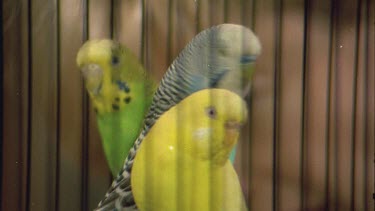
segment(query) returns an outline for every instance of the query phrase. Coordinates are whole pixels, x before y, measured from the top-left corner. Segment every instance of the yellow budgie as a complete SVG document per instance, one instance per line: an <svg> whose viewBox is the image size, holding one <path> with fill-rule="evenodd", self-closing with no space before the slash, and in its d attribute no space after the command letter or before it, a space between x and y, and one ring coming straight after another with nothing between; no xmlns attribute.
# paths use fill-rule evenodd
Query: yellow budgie
<svg viewBox="0 0 375 211"><path fill-rule="evenodd" d="M204 89L189 96L163 114L151 129L143 141L135 158L131 174L131 185L137 207L141 210L161 210L165 211L172 210L226 210L230 211L247 210L237 175L228 157L240 134L240 129L247 116L246 104L241 97L230 91L223 89Z"/></svg>

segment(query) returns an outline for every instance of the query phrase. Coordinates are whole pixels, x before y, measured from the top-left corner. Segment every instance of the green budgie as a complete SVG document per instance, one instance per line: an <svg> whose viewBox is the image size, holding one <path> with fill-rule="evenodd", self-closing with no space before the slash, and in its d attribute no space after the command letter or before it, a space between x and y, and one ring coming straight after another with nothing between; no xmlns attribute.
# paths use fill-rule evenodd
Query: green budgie
<svg viewBox="0 0 375 211"><path fill-rule="evenodd" d="M99 204L98 210L129 210L137 208L133 197L130 179L133 162L138 148L149 130L152 126L163 113L191 94L197 91L208 88L220 88L229 90L243 96L248 93L253 72L253 65L261 51L261 46L259 41L255 34L249 29L241 25L229 24L222 24L205 30L196 35L188 45L184 48L173 62L162 79L158 88L153 98L149 111L146 116L143 129L125 161L125 164L120 174L112 184L105 197Z"/></svg>
<svg viewBox="0 0 375 211"><path fill-rule="evenodd" d="M77 65L81 69L85 84L88 93L96 114L98 127L107 161L112 174L116 176L122 168L126 156L133 145L141 130L146 112L149 107L157 85L145 71L135 55L119 43L109 40L89 40L80 49L77 55Z"/></svg>

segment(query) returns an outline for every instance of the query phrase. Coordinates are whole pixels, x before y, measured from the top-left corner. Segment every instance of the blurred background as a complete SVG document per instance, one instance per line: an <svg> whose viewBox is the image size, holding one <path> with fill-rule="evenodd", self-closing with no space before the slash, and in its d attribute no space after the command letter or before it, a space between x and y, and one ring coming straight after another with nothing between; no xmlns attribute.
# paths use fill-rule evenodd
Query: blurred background
<svg viewBox="0 0 375 211"><path fill-rule="evenodd" d="M170 64L184 46L201 30L220 23L237 23L252 28L258 36L263 46L262 54L257 61L251 96L248 100L250 108L248 124L244 130L235 164L250 210L374 210L374 119L375 9L374 0L155 0L3 0L1 6L2 94L1 210L92 210L103 197L112 180L103 153L96 125L95 115L86 94L80 72L75 63L76 52L85 40L96 38L113 38L126 45L135 53L150 72L159 80Z"/></svg>

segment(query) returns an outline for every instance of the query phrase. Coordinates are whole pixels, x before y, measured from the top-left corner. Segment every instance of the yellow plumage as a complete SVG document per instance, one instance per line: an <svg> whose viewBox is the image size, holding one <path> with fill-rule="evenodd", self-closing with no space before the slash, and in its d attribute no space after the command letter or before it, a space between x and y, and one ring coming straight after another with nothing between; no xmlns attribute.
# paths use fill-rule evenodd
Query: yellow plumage
<svg viewBox="0 0 375 211"><path fill-rule="evenodd" d="M247 115L246 104L239 96L232 92L222 89L205 89L191 95L162 115L144 139L135 158L131 175L131 185L137 207L141 210L227 210L231 211L240 210L247 210L238 178L231 163L229 162L228 157L240 134L240 127L246 119Z"/></svg>

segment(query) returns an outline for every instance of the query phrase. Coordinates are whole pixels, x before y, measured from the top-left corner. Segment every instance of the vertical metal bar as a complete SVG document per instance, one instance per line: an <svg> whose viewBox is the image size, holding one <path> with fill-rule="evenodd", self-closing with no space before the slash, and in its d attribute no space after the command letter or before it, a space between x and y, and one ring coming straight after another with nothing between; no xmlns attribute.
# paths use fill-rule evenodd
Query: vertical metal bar
<svg viewBox="0 0 375 211"><path fill-rule="evenodd" d="M182 24L180 24L184 19L181 14L183 14L182 12L185 8L185 2L177 0L175 1L174 10L175 8L174 30L174 43L175 45L173 51L175 55L178 55L179 53L184 47L186 43L184 42L189 42L189 37L188 39L186 35L188 31L189 33L190 28L187 27L189 26L182 26ZM182 29L185 29L183 33L181 33Z"/></svg>
<svg viewBox="0 0 375 211"><path fill-rule="evenodd" d="M172 56L173 52L173 42L172 40L174 27L173 26L173 8L174 0L168 0L168 24L167 41L167 64L170 64L173 60ZM198 2L201 0L197 0Z"/></svg>
<svg viewBox="0 0 375 211"><path fill-rule="evenodd" d="M251 192L253 183L251 171L253 171L253 160L251 155L253 147L253 140L250 138L252 133L252 121L248 121L246 126L244 128L242 135L242 139L239 140L237 146L237 152L235 161L234 166L236 170L237 168L237 173L241 182L243 189L245 200L248 205L252 204L253 199L251 196ZM240 23L245 26L254 29L255 17L254 0L240 0L240 5L236 6L240 11ZM252 88L254 81L250 81L250 90L249 94L244 98L247 103L248 111L248 117L249 119L253 117L252 112L254 111L251 109L252 105ZM224 15L222 15L220 22L224 20ZM223 5L223 14L225 13L225 9ZM224 6L225 1L221 2ZM255 71L258 72L257 68Z"/></svg>
<svg viewBox="0 0 375 211"><path fill-rule="evenodd" d="M211 26L214 21L215 7L216 6L214 6L216 2L217 0L208 0L210 7L209 6L207 13L208 11L209 17L209 23ZM216 1L214 2L212 1Z"/></svg>
<svg viewBox="0 0 375 211"><path fill-rule="evenodd" d="M337 23L337 38L335 46L336 50L335 65L336 73L336 81L335 110L336 108L335 124L337 128L336 144L337 156L336 162L337 168L337 178L335 178L337 184L336 188L338 205L337 209L341 210L352 208L351 201L353 192L351 188L352 177L353 159L352 155L353 141L352 137L353 117L352 111L353 107L353 85L353 75L355 71L356 55L356 27L357 5L358 1L343 0L339 2L338 6ZM348 31L348 27L353 30Z"/></svg>
<svg viewBox="0 0 375 211"><path fill-rule="evenodd" d="M149 18L148 14L149 10L149 4L151 3L146 0L142 0L141 4L142 10L142 17L141 38L141 62L143 63L144 67L147 71L151 69L151 62L149 59L149 36L148 31L149 33L148 24ZM148 180L145 179L143 182L144 184L144 192L146 193L145 198L150 198L152 192L147 190L147 187L150 187ZM146 176L150 171L150 166L146 161L144 165L145 172ZM153 157L153 153L147 153L147 156Z"/></svg>
<svg viewBox="0 0 375 211"><path fill-rule="evenodd" d="M308 57L308 53L309 45L308 41L310 38L310 22L311 16L309 8L310 8L310 0L304 0L304 13L303 50L303 60L302 83L302 107L301 124L302 122L301 130L302 128L301 135L301 146L300 179L300 194L301 192L300 201L300 206L301 204L300 210L306 210L306 202L305 183L306 185L308 180L308 176L306 173L308 153L307 146L308 138L306 130L307 130L308 122L307 107L308 103L307 90L308 84L307 86L308 78L307 80L309 70L307 61Z"/></svg>
<svg viewBox="0 0 375 211"><path fill-rule="evenodd" d="M352 123L351 128L352 132L351 143L351 163L352 161L351 170L351 176L350 174L351 180L351 184L350 190L351 188L350 197L350 209L354 211L355 209L355 196L354 192L355 188L355 157L356 147L355 142L357 131L356 117L357 103L358 100L357 95L358 78L359 66L358 68L359 62L359 35L360 31L361 11L361 6L362 0L357 0L356 16L356 20L355 47L355 52L353 78L353 87L352 104L353 102L352 109Z"/></svg>
<svg viewBox="0 0 375 211"><path fill-rule="evenodd" d="M278 201L278 210L300 210L301 184L301 161L302 151L301 153L302 123L303 92L302 81L303 81L304 55L304 8L303 1L296 2L287 0L281 1L281 22L280 29L281 31L279 65L278 105L277 124L278 164Z"/></svg>
<svg viewBox="0 0 375 211"><path fill-rule="evenodd" d="M28 1L22 1L6 0L2 2L2 11L1 9L3 31L2 38L2 49L4 53L2 58L3 64L0 68L3 68L2 76L3 78L2 94L6 103L2 104L3 114L3 122L2 135L3 135L2 144L3 149L2 154L3 163L2 164L2 188L3 196L0 210L25 210L27 194L27 173L28 131L28 82L29 78L28 63Z"/></svg>
<svg viewBox="0 0 375 211"><path fill-rule="evenodd" d="M334 125L330 124L336 122L332 119L335 117L335 112L331 110L333 110L334 105L335 87L333 86L335 78L334 57L335 52L335 48L336 24L337 20L336 16L337 12L336 5L336 0L331 0L331 4L330 29L330 41L329 68L328 78L327 82L328 86L327 105L327 118L326 126L327 124L326 150L327 163L326 170L326 185L326 203L325 210L329 210L336 209L337 205L336 204L336 183L330 178L335 178L336 174L335 155L336 154L334 150L335 142L335 133L336 129Z"/></svg>
<svg viewBox="0 0 375 211"><path fill-rule="evenodd" d="M89 18L89 10L88 8L89 0L82 0L82 4L83 16L82 33L82 42L85 42L89 37L88 38L89 30L89 26L88 22Z"/></svg>
<svg viewBox="0 0 375 211"><path fill-rule="evenodd" d="M1 2L0 5L0 12L1 10L0 19L0 87L4 87L3 80L4 69L3 58L4 51L3 46L3 24L4 26L3 17L3 2ZM4 128L3 127L4 120L3 115L3 103L1 103L0 106L0 151L2 155L3 155L3 139L4 141L3 132ZM1 174L0 177L0 208L2 207L3 201L3 174ZM0 168L2 172L3 170L3 156L1 156L0 157ZM0 102L3 102L3 91L1 91L0 94Z"/></svg>
<svg viewBox="0 0 375 211"><path fill-rule="evenodd" d="M248 143L248 148L244 150L243 154L248 155L246 156L247 162L240 162L243 163L241 167L242 169L246 169L246 174L249 178L246 178L248 182L247 187L246 200L249 205L252 204L253 198L251 197L252 183L252 176L251 171L252 173L254 166L251 164L253 164L253 160L251 155L253 147L253 141L250 135L254 132L253 131L252 121L249 120L247 129L248 133L248 140L246 140ZM255 16L255 0L252 0L251 11L251 20L249 26L252 30L254 30L256 14ZM253 96L252 92L250 92L246 99L246 101L248 105L248 115L251 119L253 117L253 113L252 115L253 110L251 108L252 106ZM246 13L245 8L248 8L244 6L243 8L242 15L242 22L246 24L246 20L243 20L246 18L245 11ZM251 85L250 90L254 89L253 88L253 82L251 82ZM224 5L225 5L226 1L227 0L224 0ZM244 165L246 165L247 163L247 170ZM225 6L224 7L224 11L223 11L225 14ZM247 150L247 153L244 151ZM225 16L224 14L224 18L225 20ZM243 157L240 158L243 159Z"/></svg>
<svg viewBox="0 0 375 211"><path fill-rule="evenodd" d="M356 148L354 157L356 166L354 168L355 173L354 180L355 184L354 188L354 209L359 210L369 210L367 202L367 191L370 190L366 183L366 177L368 170L366 167L366 159L369 151L366 146L367 122L368 113L366 113L368 100L367 98L368 90L366 89L368 85L367 76L368 78L368 46L370 45L368 41L368 14L367 1L361 1L360 8L359 35L358 39L359 43L359 47L358 64L358 75L357 88L358 92L357 101L356 126L357 135L355 137L355 142Z"/></svg>
<svg viewBox="0 0 375 211"><path fill-rule="evenodd" d="M212 25L214 21L214 15L216 11L215 10L215 6L213 5L217 4L217 0L207 0L209 5L211 6L209 7L207 12L208 12L209 15L208 16L209 20L208 21L210 25Z"/></svg>
<svg viewBox="0 0 375 211"><path fill-rule="evenodd" d="M229 2L228 1L230 0L224 0L224 22L227 23L228 21L228 12L229 14L228 10L229 6Z"/></svg>
<svg viewBox="0 0 375 211"><path fill-rule="evenodd" d="M201 4L201 0L196 0L195 3L195 19L196 25L195 32L196 34L200 32L199 31L201 30L201 17L200 12L201 6L200 8Z"/></svg>
<svg viewBox="0 0 375 211"><path fill-rule="evenodd" d="M142 0L142 21L141 44L141 60L143 63L146 69L149 69L147 61L148 57L147 56L147 48L148 44L147 39L147 25L148 20L147 7L147 0Z"/></svg>
<svg viewBox="0 0 375 211"><path fill-rule="evenodd" d="M22 97L22 101L24 105L21 110L20 110L27 119L22 122L22 133L23 133L21 150L23 155L21 161L23 163L22 172L25 176L22 176L22 189L19 191L25 192L21 197L21 209L26 210L28 206L27 201L30 193L28 184L30 175L29 167L30 153L30 145L31 147L30 139L31 135L30 116L29 114L31 110L30 106L31 104L31 78L30 80L31 66L31 30L30 26L31 20L30 5L30 1L25 1L22 5L23 22L22 27L26 33L23 37L24 42L22 46L27 49L23 49L24 52L22 57L27 61L22 66L22 70L23 76L19 77L27 84L22 86L22 90L24 90L26 96Z"/></svg>
<svg viewBox="0 0 375 211"><path fill-rule="evenodd" d="M247 6L245 2L247 2L247 0L239 0L240 4L239 11L240 9L239 13L240 11L240 22L241 24L246 26L246 22L247 22L245 19L245 14L247 7L245 6Z"/></svg>
<svg viewBox="0 0 375 211"><path fill-rule="evenodd" d="M32 113L31 115L32 107L32 79L33 81L32 68L33 63L32 56L32 17L31 0L28 0L27 6L28 10L28 30L27 28L28 34L28 66L29 77L28 84L28 106L27 115L28 115L27 119L28 123L27 134L28 139L27 140L28 145L27 148L27 160L26 158L27 164L27 168L26 173L27 171L26 190L27 193L26 198L26 203L25 207L28 211L30 208L30 200L31 190L30 192L31 187L30 183L31 179L31 167L30 169L31 163L31 138L32 132L31 127L31 123Z"/></svg>
<svg viewBox="0 0 375 211"><path fill-rule="evenodd" d="M55 148L56 155L55 166L56 164L55 173L56 177L55 182L55 205L54 209L57 211L59 210L59 201L60 193L59 195L60 173L60 148L61 144L60 133L60 105L61 83L61 72L60 63L61 57L60 50L60 21L61 17L60 12L60 0L57 0L56 5L56 36L57 44L56 42L57 47L56 58L57 56L56 63L57 78L56 81L57 92L56 107L57 113L56 124L57 128L56 129L56 150Z"/></svg>
<svg viewBox="0 0 375 211"><path fill-rule="evenodd" d="M255 10L257 1L256 0L252 0L252 12L251 10L252 16L251 15L252 19L250 23L250 27L253 29L255 25L255 16L256 18L255 14Z"/></svg>
<svg viewBox="0 0 375 211"><path fill-rule="evenodd" d="M366 164L366 178L365 182L366 190L365 194L366 198L366 210L374 210L375 204L375 162L375 133L375 122L374 124L375 116L375 93L374 95L375 85L375 63L374 59L375 55L375 27L373 23L375 22L375 2L370 0L366 2L366 14L367 12L366 20L367 24L366 47L366 63L365 61L366 69L366 108L365 112L366 114L366 132L365 137L366 143L365 148Z"/></svg>
<svg viewBox="0 0 375 211"><path fill-rule="evenodd" d="M369 68L368 62L369 62L368 56L369 54L369 25L368 27L369 19L369 0L365 0L364 5L365 19L363 24L365 25L364 36L364 40L366 44L365 46L364 53L363 65L364 73L364 77L363 75L364 80L363 89L364 95L363 116L364 114L363 130L364 138L363 142L364 150L362 161L363 160L364 173L362 178L364 182L363 183L363 193L364 197L362 203L364 204L363 206L364 210L370 210L368 204L367 199L369 198L366 193L370 192L367 183L367 179L368 171L366 163L367 158L371 150L367 145L368 138L367 133L368 135L369 118L367 114L368 108L368 104L369 100L367 96L368 96L369 86L368 80L369 76L368 72ZM373 172L373 177L375 177L375 172ZM371 190L374 190L374 186L373 189Z"/></svg>
<svg viewBox="0 0 375 211"><path fill-rule="evenodd" d="M88 201L89 196L88 192L89 190L88 186L89 186L88 182L89 172L89 143L88 145L89 139L89 114L88 107L89 101L87 93L85 91L85 87L83 82L81 87L82 92L82 152L82 158L81 163L82 169L81 188L82 192L81 196L82 200L81 206L81 210L89 210L89 199ZM89 39L89 9L88 4L89 6L89 0L82 0L82 19L83 17L82 26L82 43Z"/></svg>
<svg viewBox="0 0 375 211"><path fill-rule="evenodd" d="M375 133L375 122L374 124L375 116L375 108L374 101L375 101L374 97L375 95L372 95L372 112L374 114L372 117L372 123L373 128L369 128L371 129L368 131L372 131L372 138L374 138L372 143L373 145L373 152L374 156L373 163L373 167L375 166ZM372 11L371 14L372 15L370 23L373 23L375 20L375 11L374 13L375 6L374 1L369 1L369 7L367 8L371 8L373 9L368 11ZM374 209L375 206L375 168L373 168L373 194L373 201L372 205ZM371 50L372 56L374 56L375 56L374 44L375 44L374 37L371 38L372 42L368 42L372 44ZM372 85L373 87L367 90L372 90L372 92L374 91L375 87L374 88L375 80L375 75L373 70L372 73L374 78L372 78ZM375 32L375 28L373 24L371 24L372 28L369 30L374 34ZM372 61L372 66L374 69L374 62L373 57L370 61ZM369 86L371 82L370 76L369 79ZM371 136L369 135L370 136L369 140L371 140ZM372 69L370 68L369 68L370 70ZM370 107L371 109L371 106L369 106Z"/></svg>
<svg viewBox="0 0 375 211"><path fill-rule="evenodd" d="M279 126L280 116L279 118L280 110L279 112L280 104L280 77L281 55L281 30L282 24L281 20L282 14L282 5L281 0L274 0L275 6L275 26L274 24L275 30L275 51L274 58L275 62L274 69L274 88L273 92L274 96L273 117L273 167L272 171L273 183L272 181L273 187L273 211L277 210L279 203L279 167L279 142L278 144L279 139L279 135L280 131Z"/></svg>
<svg viewBox="0 0 375 211"><path fill-rule="evenodd" d="M329 77L329 58L330 54L329 50L330 28L329 20L330 14L330 2L321 1L310 1L306 2L307 9L306 38L306 60L305 85L305 103L304 107L305 111L304 136L305 140L304 147L304 160L303 164L304 171L303 175L304 201L303 203L304 209L312 208L319 208L323 210L325 206L326 196L325 196L327 173L327 121L327 114L328 110L327 103L329 91L329 82L327 81Z"/></svg>
<svg viewBox="0 0 375 211"><path fill-rule="evenodd" d="M262 58L257 61L256 66L259 71L257 73L259 78L267 78L267 80L254 80L252 91L252 97L253 99L251 108L253 116L249 119L252 129L251 137L253 150L250 155L253 161L252 163L253 171L251 171L252 185L251 193L257 193L250 195L252 203L248 205L250 210L268 210L277 209L274 204L275 194L273 183L275 175L273 168L275 159L274 152L274 136L275 99L274 88L275 62L276 49L275 46L277 42L276 29L277 14L276 1L272 0L257 1L255 12L256 18L254 28L262 42Z"/></svg>
<svg viewBox="0 0 375 211"><path fill-rule="evenodd" d="M56 177L56 165L55 167L57 136L58 132L57 123L57 79L57 33L57 19L56 12L57 0L51 1L40 0L32 2L31 7L33 11L32 18L33 25L32 32L32 53L38 55L33 58L31 74L38 76L32 78L32 98L31 123L31 136L30 179L30 210L53 210L55 207L56 197L55 193Z"/></svg>
<svg viewBox="0 0 375 211"><path fill-rule="evenodd" d="M114 30L115 26L115 1L117 0L109 0L111 1L110 4L111 4L110 7L110 37L113 39L115 39L115 28Z"/></svg>

